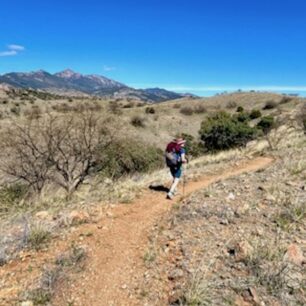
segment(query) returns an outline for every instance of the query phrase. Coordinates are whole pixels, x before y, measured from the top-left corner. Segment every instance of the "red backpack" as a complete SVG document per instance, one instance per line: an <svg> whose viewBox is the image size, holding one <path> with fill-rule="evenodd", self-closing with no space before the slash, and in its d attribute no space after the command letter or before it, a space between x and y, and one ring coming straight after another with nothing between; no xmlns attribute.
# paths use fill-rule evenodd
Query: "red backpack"
<svg viewBox="0 0 306 306"><path fill-rule="evenodd" d="M174 167L178 165L180 163L181 159L180 151L181 147L176 143L174 142L170 142L167 146L165 152L166 163L168 167Z"/></svg>

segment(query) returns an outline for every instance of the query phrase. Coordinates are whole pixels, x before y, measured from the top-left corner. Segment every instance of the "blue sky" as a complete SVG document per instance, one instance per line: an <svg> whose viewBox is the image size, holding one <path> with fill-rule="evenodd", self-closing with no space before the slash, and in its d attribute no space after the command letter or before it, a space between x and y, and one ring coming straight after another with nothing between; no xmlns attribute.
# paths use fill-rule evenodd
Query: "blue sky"
<svg viewBox="0 0 306 306"><path fill-rule="evenodd" d="M146 0L106 1L101 0L73 1L69 0L37 1L20 1L11 0L1 2L0 19L0 74L12 71L30 71L43 69L53 73L68 67L79 72L101 74L135 87L153 87L157 86L179 91L187 91L203 95L224 90L247 89L306 92L306 1L302 0L252 0L218 0L212 1L178 0L174 1Z"/></svg>

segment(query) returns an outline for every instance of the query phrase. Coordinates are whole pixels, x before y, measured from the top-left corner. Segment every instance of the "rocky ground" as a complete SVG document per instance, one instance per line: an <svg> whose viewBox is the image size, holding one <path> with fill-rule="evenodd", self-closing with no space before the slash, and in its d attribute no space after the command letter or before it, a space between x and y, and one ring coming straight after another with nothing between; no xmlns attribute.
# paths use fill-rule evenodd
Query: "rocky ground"
<svg viewBox="0 0 306 306"><path fill-rule="evenodd" d="M306 207L305 180L306 176L305 141L294 147L278 151L276 163L265 170L241 175L224 181L215 183L207 188L190 196L184 203L174 207L170 215L157 225L144 258L147 265L142 292L143 302L148 305L168 304L175 305L306 305Z"/></svg>

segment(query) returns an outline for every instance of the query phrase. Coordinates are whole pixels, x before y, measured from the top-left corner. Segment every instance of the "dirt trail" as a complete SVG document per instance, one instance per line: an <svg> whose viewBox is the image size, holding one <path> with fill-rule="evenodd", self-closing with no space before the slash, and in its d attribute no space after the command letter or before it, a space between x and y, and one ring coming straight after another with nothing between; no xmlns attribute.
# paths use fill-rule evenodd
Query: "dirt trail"
<svg viewBox="0 0 306 306"><path fill-rule="evenodd" d="M77 278L73 279L67 284L60 288L54 300L53 305L69 305L68 301L73 301L73 305L91 306L118 305L141 305L135 294L135 289L141 280L144 272L144 262L143 257L148 245L148 236L151 229L159 218L172 208L173 202L165 199L165 193L153 191L146 191L143 196L132 204L119 205L97 224L82 226L74 233L76 237L81 232L89 232L93 235L86 241L88 245L88 257L87 268L82 272L77 274ZM212 176L204 177L197 181L187 183L186 190L186 195L205 187L214 182L247 172L251 172L266 167L273 162L272 158L258 157L229 168L222 173Z"/></svg>

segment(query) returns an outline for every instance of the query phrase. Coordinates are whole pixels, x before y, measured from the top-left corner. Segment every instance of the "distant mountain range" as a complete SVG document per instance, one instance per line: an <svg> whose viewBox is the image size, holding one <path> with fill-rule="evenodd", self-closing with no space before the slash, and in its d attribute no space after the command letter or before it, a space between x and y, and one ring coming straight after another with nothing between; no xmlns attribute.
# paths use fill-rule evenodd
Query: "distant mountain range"
<svg viewBox="0 0 306 306"><path fill-rule="evenodd" d="M51 74L42 70L26 73L13 72L2 75L0 75L0 84L6 84L18 88L29 88L63 94L72 95L84 94L118 98L130 98L150 102L161 102L185 97L186 95L173 92L163 89L158 88L142 89L138 89L132 88L126 85L99 75L85 75L75 72L70 69L65 70L54 74Z"/></svg>

